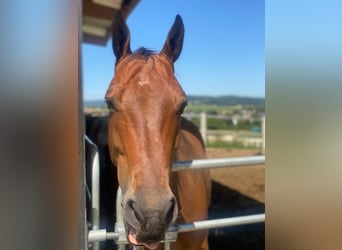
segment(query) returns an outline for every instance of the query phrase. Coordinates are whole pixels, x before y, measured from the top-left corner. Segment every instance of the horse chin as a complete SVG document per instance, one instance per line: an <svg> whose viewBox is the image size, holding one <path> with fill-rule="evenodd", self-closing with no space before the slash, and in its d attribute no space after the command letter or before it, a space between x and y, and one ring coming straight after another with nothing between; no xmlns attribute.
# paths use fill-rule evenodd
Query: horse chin
<svg viewBox="0 0 342 250"><path fill-rule="evenodd" d="M125 223L126 229L126 234L127 238L130 243L130 244L135 245L142 245L149 249L156 249L159 245L159 241L157 242L150 241L148 242L141 242L137 240L137 233L135 229L127 223Z"/></svg>

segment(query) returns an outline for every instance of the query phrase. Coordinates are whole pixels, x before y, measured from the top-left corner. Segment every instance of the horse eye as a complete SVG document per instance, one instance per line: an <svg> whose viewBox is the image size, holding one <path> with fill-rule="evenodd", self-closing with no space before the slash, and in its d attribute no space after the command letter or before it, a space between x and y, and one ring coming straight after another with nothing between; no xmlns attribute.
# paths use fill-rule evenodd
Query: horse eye
<svg viewBox="0 0 342 250"><path fill-rule="evenodd" d="M105 101L107 105L108 110L113 111L115 111L115 106L113 101L109 99L105 99Z"/></svg>
<svg viewBox="0 0 342 250"><path fill-rule="evenodd" d="M180 106L180 107L177 112L177 115L179 115L183 114L184 110L187 105L187 101L184 101Z"/></svg>

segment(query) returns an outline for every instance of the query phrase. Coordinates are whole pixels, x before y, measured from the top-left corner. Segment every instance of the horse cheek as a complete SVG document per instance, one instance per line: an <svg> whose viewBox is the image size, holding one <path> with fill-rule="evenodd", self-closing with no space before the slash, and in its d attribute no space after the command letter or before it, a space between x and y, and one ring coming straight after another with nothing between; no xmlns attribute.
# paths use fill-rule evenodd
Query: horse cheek
<svg viewBox="0 0 342 250"><path fill-rule="evenodd" d="M128 168L126 162L123 156L119 156L117 161L118 163L117 167L118 177L118 181L120 186L124 193L128 188L129 184L128 175L129 177Z"/></svg>

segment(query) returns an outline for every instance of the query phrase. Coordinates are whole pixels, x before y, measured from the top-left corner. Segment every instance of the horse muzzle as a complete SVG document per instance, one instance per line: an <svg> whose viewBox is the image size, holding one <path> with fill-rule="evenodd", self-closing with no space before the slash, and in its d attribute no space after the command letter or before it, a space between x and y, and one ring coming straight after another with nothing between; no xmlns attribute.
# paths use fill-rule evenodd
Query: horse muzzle
<svg viewBox="0 0 342 250"><path fill-rule="evenodd" d="M128 198L123 207L124 221L127 238L132 245L143 245L149 249L153 249L157 248L160 241L164 239L164 235L171 223L175 222L178 214L178 208L176 200L172 193L163 193L155 194L147 193L143 196L141 192L137 192L132 197Z"/></svg>

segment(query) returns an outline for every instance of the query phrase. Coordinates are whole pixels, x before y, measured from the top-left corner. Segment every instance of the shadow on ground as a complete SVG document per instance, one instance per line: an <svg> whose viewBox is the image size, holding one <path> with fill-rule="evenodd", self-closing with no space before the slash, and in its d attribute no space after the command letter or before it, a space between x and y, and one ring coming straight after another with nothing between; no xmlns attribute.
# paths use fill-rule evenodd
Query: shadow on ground
<svg viewBox="0 0 342 250"><path fill-rule="evenodd" d="M235 250L251 249L256 250L261 249L265 249L265 224L263 223L246 225L212 229L209 232L209 245L211 250L227 249L231 250ZM212 197L211 204L209 208L209 219L215 219L239 216L256 214L265 212L265 204L250 198L234 190L213 181L212 184Z"/></svg>

